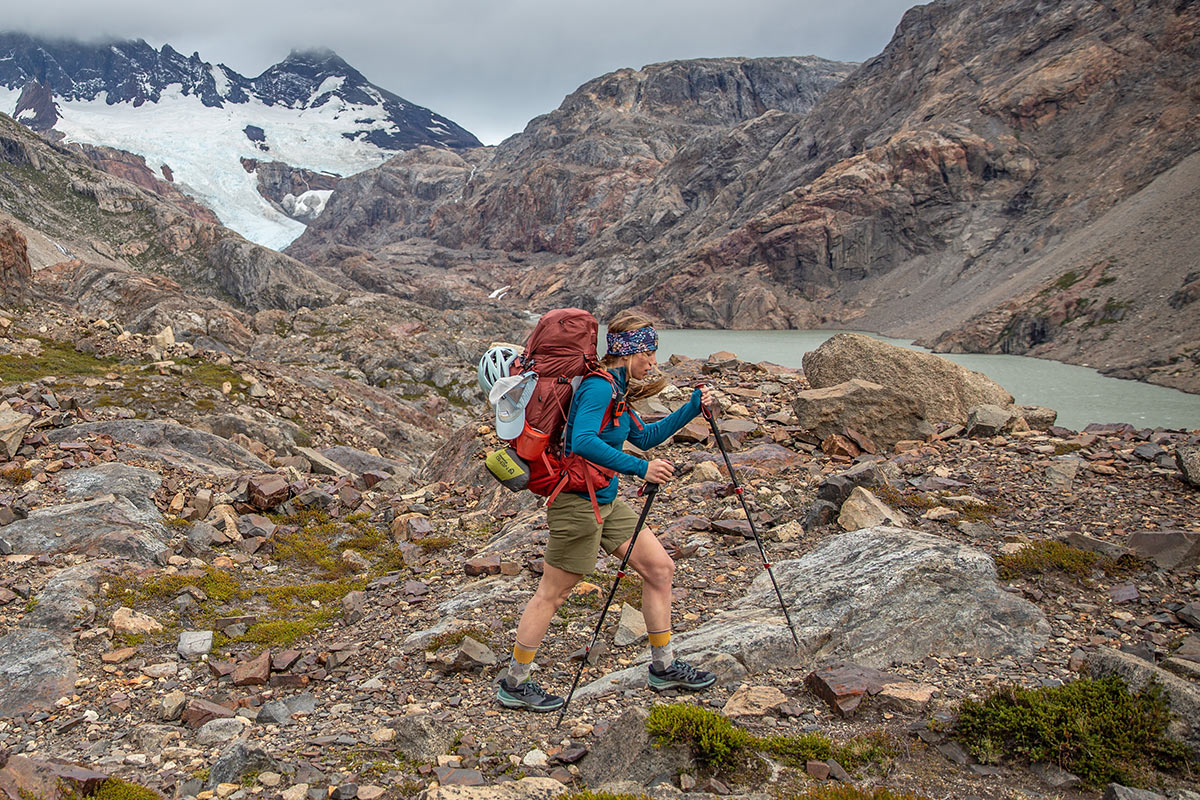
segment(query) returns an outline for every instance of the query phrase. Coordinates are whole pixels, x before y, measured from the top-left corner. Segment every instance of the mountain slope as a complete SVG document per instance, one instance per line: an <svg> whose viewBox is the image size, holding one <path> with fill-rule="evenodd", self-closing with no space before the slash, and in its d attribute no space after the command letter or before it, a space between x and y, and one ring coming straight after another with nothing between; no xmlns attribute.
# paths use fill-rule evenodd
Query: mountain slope
<svg viewBox="0 0 1200 800"><path fill-rule="evenodd" d="M526 130L493 149L455 154L425 149L404 154L375 169L341 182L325 213L287 251L316 267L345 271L393 286L402 282L386 276L410 278L421 261L441 279L447 274L437 263L470 262L480 282L499 288L507 283L513 265L502 253L518 253L517 262L542 261L577 252L608 227L617 223L639 199L645 198L657 175L697 138L709 137L765 113L795 118L852 70L854 65L812 58L711 59L650 65L639 70L624 69L590 81L569 96L558 110L531 121ZM653 205L663 198L650 196Z"/></svg>
<svg viewBox="0 0 1200 800"><path fill-rule="evenodd" d="M109 146L144 156L152 169L168 168L170 177L216 211L224 223L259 243L281 249L305 227L260 193L258 175L244 161L273 162L343 177L379 164L395 152L423 145L457 149L480 146L475 137L454 123L377 86L331 51L296 52L251 80L224 66L203 62L197 53L187 58L167 46L158 51L141 40L98 45L36 39L20 34L0 34L0 112L11 112L38 130L56 130L72 141Z"/></svg>
<svg viewBox="0 0 1200 800"><path fill-rule="evenodd" d="M108 316L142 331L155 332L170 323L182 339L214 341L229 348L248 344L245 312L271 308L294 309L328 305L342 293L293 259L251 242L140 186L96 169L91 162L66 146L51 144L6 116L0 114L0 207L16 224L28 243L29 259L38 282L51 287L56 300L86 308L92 302Z"/></svg>
<svg viewBox="0 0 1200 800"><path fill-rule="evenodd" d="M464 165L447 191L427 198L406 191L411 165L389 165L395 178L384 192L345 192L325 218L296 243L294 253L321 263L320 249L361 262L350 237L336 233L344 223L371 248L414 250L409 237L424 235L450 248L494 247L538 268L519 278L511 291L535 307L574 304L604 312L638 304L668 324L732 328L849 327L930 340L1064 276L1062 247L1127 201L1200 148L1200 99L1193 76L1200 73L1200 6L1194 3L1104 4L1079 0L1049 5L1033 0L942 0L908 11L885 50L823 93L805 114L738 103L740 83L719 80L692 82L704 91L675 93L679 106L668 115L641 114L629 77L617 73L584 86L554 113L536 120L472 172ZM1110 298L1102 284L1085 299L1096 308L1117 304L1130 312L1081 337L1052 325L1031 344L1006 334L987 343L965 335L957 343L1067 359L1200 391L1194 306L1182 302L1195 264L1186 247L1171 247L1166 263L1135 255L1112 264L1109 276L1123 292ZM713 102L742 109L719 125L681 126L679 120L705 116ZM1152 348L1140 339L1134 320L1151 316L1160 321ZM408 209L402 217L368 214L366 209L391 207L399 195ZM634 138L608 135L629 120L641 127ZM1149 241L1165 233L1166 222L1149 218ZM1194 241L1197 223L1184 219L1180 233Z"/></svg>

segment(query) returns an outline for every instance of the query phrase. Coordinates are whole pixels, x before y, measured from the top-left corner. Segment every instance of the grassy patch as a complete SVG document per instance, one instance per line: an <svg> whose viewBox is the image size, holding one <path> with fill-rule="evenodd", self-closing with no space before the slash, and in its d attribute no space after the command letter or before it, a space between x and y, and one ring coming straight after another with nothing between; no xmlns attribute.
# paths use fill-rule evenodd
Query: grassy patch
<svg viewBox="0 0 1200 800"><path fill-rule="evenodd" d="M0 355L0 375L4 375L2 383L17 383L31 381L50 375L58 377L99 376L118 370L118 359L106 358L78 352L72 346L43 338L41 342L41 352L37 355L26 355L10 354Z"/></svg>
<svg viewBox="0 0 1200 800"><path fill-rule="evenodd" d="M454 539L448 536L431 536L412 540L411 543L420 547L424 552L428 553L448 548L454 543Z"/></svg>
<svg viewBox="0 0 1200 800"><path fill-rule="evenodd" d="M146 787L126 782L116 778L108 778L89 796L89 800L163 800L160 794ZM60 784L59 790L60 800L83 800L82 796L73 789L65 784ZM22 797L26 800L41 800L35 795L28 795L22 791Z"/></svg>
<svg viewBox="0 0 1200 800"><path fill-rule="evenodd" d="M1053 763L1080 777L1085 785L1097 789L1112 781L1133 786L1147 780L1151 768L1182 770L1194 762L1184 746L1165 737L1170 708L1161 688L1154 684L1132 695L1123 680L1116 676L1099 679L1083 679L1062 686L1031 689L1003 687L982 702L964 701L953 735L982 763L995 763L1001 760Z"/></svg>
<svg viewBox="0 0 1200 800"><path fill-rule="evenodd" d="M427 645L425 649L429 652L435 652L445 647L457 645L465 638L469 637L485 645L491 646L491 637L487 631L476 627L470 627L455 631L445 632L434 637Z"/></svg>
<svg viewBox="0 0 1200 800"><path fill-rule="evenodd" d="M941 506L936 500L926 495L919 493L903 493L889 485L884 485L870 489L874 495L890 507L897 510L907 510L923 512Z"/></svg>
<svg viewBox="0 0 1200 800"><path fill-rule="evenodd" d="M755 749L756 739L752 734L736 726L728 718L709 710L686 704L654 705L645 723L648 733L662 743L687 745L691 750L697 762L704 766L717 769L734 766L737 760Z"/></svg>
<svg viewBox="0 0 1200 800"><path fill-rule="evenodd" d="M832 784L807 788L800 793L782 794L780 800L928 800L923 796L883 787L860 788L851 785Z"/></svg>
<svg viewBox="0 0 1200 800"><path fill-rule="evenodd" d="M1134 557L1126 556L1115 559L1075 547L1057 540L1044 540L1027 545L1012 555L1001 555L996 557L997 573L1003 579L1013 579L1028 575L1057 571L1077 577L1085 577L1094 570L1099 569L1110 575L1139 568L1141 562Z"/></svg>
<svg viewBox="0 0 1200 800"><path fill-rule="evenodd" d="M14 485L20 485L25 483L33 478L33 472L29 469L25 467L20 467L7 470L0 477Z"/></svg>
<svg viewBox="0 0 1200 800"><path fill-rule="evenodd" d="M231 641L252 643L272 647L289 647L298 641L327 626L338 616L339 612L333 609L324 609L293 619L283 619L257 623L249 628L245 634Z"/></svg>
<svg viewBox="0 0 1200 800"><path fill-rule="evenodd" d="M1059 277L1055 283L1055 286L1061 291L1068 289L1080 280L1080 276L1073 270L1065 273Z"/></svg>
<svg viewBox="0 0 1200 800"><path fill-rule="evenodd" d="M162 574L148 578L130 573L111 576L106 597L112 602L125 605L135 609L153 602L167 602L189 588L196 588L211 600L219 602L227 602L241 595L240 582L230 574L206 565L203 570L195 573Z"/></svg>
<svg viewBox="0 0 1200 800"><path fill-rule="evenodd" d="M831 758L850 771L870 764L886 762L898 752L894 740L885 733L873 732L859 735L839 743L818 732L794 735L755 736L714 711L687 704L654 705L646 722L647 731L661 743L684 744L689 747L698 763L707 768L719 771L741 767L754 753L767 753L792 767L803 768L808 760L824 761Z"/></svg>
<svg viewBox="0 0 1200 800"><path fill-rule="evenodd" d="M1054 454L1058 456L1069 454L1084 449L1082 444L1070 442L1063 442L1055 445Z"/></svg>

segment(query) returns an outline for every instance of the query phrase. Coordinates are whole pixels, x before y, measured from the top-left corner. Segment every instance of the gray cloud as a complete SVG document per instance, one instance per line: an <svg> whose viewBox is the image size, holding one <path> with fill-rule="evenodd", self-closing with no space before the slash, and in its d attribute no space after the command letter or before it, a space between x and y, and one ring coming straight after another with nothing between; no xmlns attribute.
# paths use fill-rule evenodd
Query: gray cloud
<svg viewBox="0 0 1200 800"><path fill-rule="evenodd" d="M295 48L330 47L377 84L456 121L490 145L522 129L532 117L551 111L580 84L612 70L683 58L739 56L817 55L840 60L862 61L881 51L912 0L740 0L612 0L602 3L561 0L460 0L446 4L404 1L222 0L180 4L143 0L107 0L98 18L95 2L60 0L49 3L23 3L6 11L5 29L74 38L141 38L158 47L165 43L188 55L195 51L206 60L227 65L252 78Z"/></svg>

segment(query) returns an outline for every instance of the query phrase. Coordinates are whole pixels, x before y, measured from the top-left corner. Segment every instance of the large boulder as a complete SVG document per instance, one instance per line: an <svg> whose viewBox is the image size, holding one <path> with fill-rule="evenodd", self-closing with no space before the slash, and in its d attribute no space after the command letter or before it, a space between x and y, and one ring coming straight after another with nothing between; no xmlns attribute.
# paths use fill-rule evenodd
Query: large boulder
<svg viewBox="0 0 1200 800"><path fill-rule="evenodd" d="M889 447L902 440L924 440L935 431L924 417L920 403L915 399L883 385L864 380L853 379L833 386L800 392L792 403L799 427L808 432L810 438L820 442L831 435L842 434L849 428L867 436L878 446Z"/></svg>
<svg viewBox="0 0 1200 800"><path fill-rule="evenodd" d="M829 388L857 378L888 387L915 401L921 414L927 421L966 424L969 409L986 404L1005 406L1014 404L1012 395L988 377L938 356L898 347L861 334L840 333L803 357L803 371L814 389Z"/></svg>
<svg viewBox="0 0 1200 800"><path fill-rule="evenodd" d="M580 774L587 786L596 786L613 780L633 780L645 786L665 778L668 780L682 771L694 767L688 747L678 744L659 746L646 730L647 710L634 706L626 710L616 719L606 733L591 746L589 753L579 764Z"/></svg>
<svg viewBox="0 0 1200 800"><path fill-rule="evenodd" d="M698 665L715 665L732 656L751 674L775 668L787 668L815 660L844 660L875 668L920 661L928 656L950 656L964 653L986 659L1027 658L1048 638L1051 629L1043 613L1033 604L1006 591L997 582L994 561L986 552L939 537L901 528L880 526L854 531L830 539L804 557L774 564L774 572L801 645L797 651L768 575L760 572L745 597L707 624L673 638L676 654ZM645 666L641 664L609 675L578 690L580 698L613 690L645 683Z"/></svg>
<svg viewBox="0 0 1200 800"><path fill-rule="evenodd" d="M1176 450L1175 456L1177 465L1185 481L1192 486L1200 488L1200 445L1181 445Z"/></svg>

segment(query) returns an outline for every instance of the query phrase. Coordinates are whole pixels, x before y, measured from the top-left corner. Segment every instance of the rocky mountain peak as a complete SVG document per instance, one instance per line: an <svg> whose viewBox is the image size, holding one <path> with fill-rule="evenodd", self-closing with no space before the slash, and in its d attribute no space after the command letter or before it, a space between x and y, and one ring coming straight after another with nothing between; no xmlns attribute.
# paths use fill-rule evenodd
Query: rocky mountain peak
<svg viewBox="0 0 1200 800"><path fill-rule="evenodd" d="M43 131L51 129L60 116L58 106L54 101L52 92L48 86L40 81L35 80L25 85L15 107L13 117L37 131Z"/></svg>

